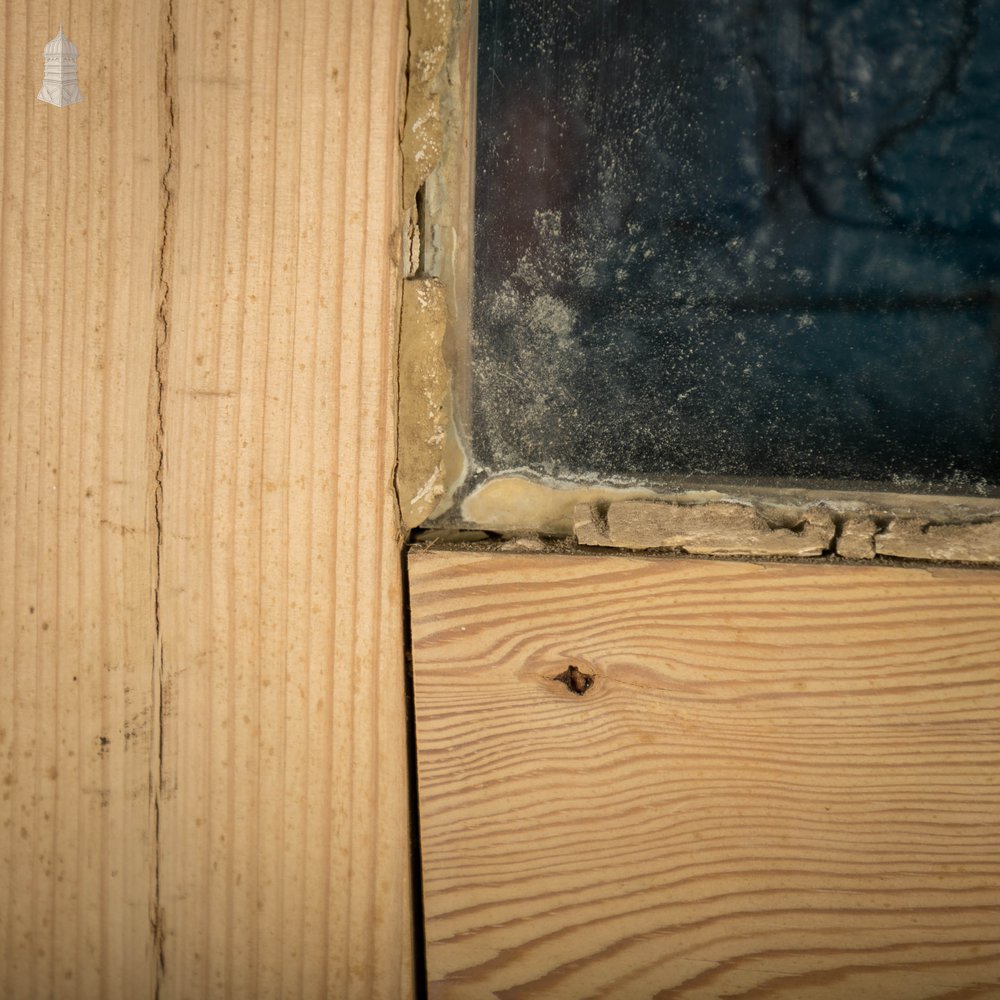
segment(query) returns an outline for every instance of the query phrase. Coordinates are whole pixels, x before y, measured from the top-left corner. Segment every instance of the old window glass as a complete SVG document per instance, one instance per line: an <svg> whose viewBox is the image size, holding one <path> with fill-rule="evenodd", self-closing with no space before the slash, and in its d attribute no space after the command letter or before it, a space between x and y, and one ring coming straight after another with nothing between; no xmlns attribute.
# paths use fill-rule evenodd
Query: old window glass
<svg viewBox="0 0 1000 1000"><path fill-rule="evenodd" d="M523 468L545 475L666 482L702 477L745 481L884 484L891 488L996 493L1000 470L1000 0L557 0L480 0L472 369L466 432L481 473Z"/></svg>

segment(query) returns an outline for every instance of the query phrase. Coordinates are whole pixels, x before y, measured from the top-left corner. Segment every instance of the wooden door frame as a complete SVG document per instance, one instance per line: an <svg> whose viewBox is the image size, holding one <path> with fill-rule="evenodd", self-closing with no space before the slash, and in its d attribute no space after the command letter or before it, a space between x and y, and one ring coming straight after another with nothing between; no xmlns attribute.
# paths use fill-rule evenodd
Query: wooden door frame
<svg viewBox="0 0 1000 1000"><path fill-rule="evenodd" d="M404 537L394 487L402 209L400 140L407 65L406 0L306 0L300 3L79 0L62 16L76 47L83 102L63 109L37 101L43 47L59 28L51 5L9 4L5 13L0 290L0 765L0 995L12 998L65 995L141 998L289 995L398 998L414 994L407 781L401 553Z"/></svg>

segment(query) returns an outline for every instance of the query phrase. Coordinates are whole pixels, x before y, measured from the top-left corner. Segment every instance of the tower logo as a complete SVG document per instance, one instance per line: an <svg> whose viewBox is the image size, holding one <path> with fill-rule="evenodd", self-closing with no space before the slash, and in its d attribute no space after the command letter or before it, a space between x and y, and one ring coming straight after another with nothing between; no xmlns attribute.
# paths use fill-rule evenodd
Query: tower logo
<svg viewBox="0 0 1000 1000"><path fill-rule="evenodd" d="M83 96L79 88L77 77L77 65L78 49L65 35L61 25L58 34L44 46L44 61L45 69L43 82L37 99L59 107L64 107L83 101Z"/></svg>

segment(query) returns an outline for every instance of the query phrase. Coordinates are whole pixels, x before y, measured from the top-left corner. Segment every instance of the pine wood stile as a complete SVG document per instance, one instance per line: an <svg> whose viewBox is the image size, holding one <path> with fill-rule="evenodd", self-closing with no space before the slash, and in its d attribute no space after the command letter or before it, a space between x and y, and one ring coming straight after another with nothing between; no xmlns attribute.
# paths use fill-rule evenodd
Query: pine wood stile
<svg viewBox="0 0 1000 1000"><path fill-rule="evenodd" d="M75 4L72 37L85 57L85 101L62 109L36 100L43 70L42 47L55 33L59 22L47 5L6 4L0 36L5 70L0 116L0 694L0 995L8 998L52 996L140 997L153 994L156 954L152 936L154 829L149 790L156 735L150 681L154 652L154 564L149 384L153 364L158 290L153 275L159 233L159 16L154 6L126 1L117 5Z"/></svg>
<svg viewBox="0 0 1000 1000"><path fill-rule="evenodd" d="M166 399L163 580L164 684L171 696L165 726L160 879L165 914L165 996L408 996L412 987L399 526L391 487L398 287L399 163L397 123L405 57L405 5L398 1L329 3L176 5L177 169L170 350Z"/></svg>
<svg viewBox="0 0 1000 1000"><path fill-rule="evenodd" d="M404 0L280 3L81 2L59 12L50 4L7 4L3 21L0 306L0 979L4 1000L39 997L407 997L413 992L399 522L392 485L399 285L399 111L405 79L406 13ZM44 46L61 17L78 51L82 103L62 109L36 101Z"/></svg>

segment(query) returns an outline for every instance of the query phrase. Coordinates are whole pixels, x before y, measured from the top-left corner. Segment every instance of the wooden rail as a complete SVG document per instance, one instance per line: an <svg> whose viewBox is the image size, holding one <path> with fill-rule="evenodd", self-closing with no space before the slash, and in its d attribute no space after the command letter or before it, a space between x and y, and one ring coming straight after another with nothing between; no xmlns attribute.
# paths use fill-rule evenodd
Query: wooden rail
<svg viewBox="0 0 1000 1000"><path fill-rule="evenodd" d="M990 997L1000 988L1000 575L992 571L594 556L416 551L409 557L430 995L441 998L703 998Z"/></svg>

